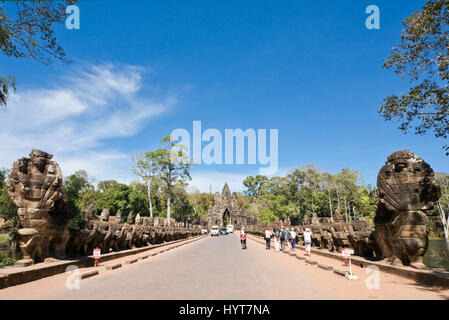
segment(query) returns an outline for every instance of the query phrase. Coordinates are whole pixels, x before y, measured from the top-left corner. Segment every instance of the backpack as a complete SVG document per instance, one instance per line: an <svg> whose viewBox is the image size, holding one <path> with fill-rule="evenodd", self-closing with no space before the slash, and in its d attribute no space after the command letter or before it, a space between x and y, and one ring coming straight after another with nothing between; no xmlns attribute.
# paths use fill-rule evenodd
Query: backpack
<svg viewBox="0 0 449 320"><path fill-rule="evenodd" d="M289 231L288 235L288 239L289 241L292 240L292 235Z"/></svg>
<svg viewBox="0 0 449 320"><path fill-rule="evenodd" d="M285 240L285 231L282 231L281 234L281 240Z"/></svg>
<svg viewBox="0 0 449 320"><path fill-rule="evenodd" d="M280 233L280 231L277 227L275 230L275 236L278 237L279 237Z"/></svg>

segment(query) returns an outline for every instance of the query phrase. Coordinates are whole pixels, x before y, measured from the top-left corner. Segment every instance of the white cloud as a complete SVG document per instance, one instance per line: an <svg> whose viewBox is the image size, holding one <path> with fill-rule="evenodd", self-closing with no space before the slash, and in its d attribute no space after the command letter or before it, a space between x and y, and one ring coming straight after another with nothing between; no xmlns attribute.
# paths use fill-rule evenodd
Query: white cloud
<svg viewBox="0 0 449 320"><path fill-rule="evenodd" d="M209 192L212 186L212 193L219 192L221 193L223 187L226 181L232 193L233 192L243 192L243 180L250 174L238 173L233 173L214 171L196 171L191 173L192 179L189 183L189 186L197 188L201 192Z"/></svg>
<svg viewBox="0 0 449 320"><path fill-rule="evenodd" d="M189 183L189 187L194 187L203 192L209 192L212 186L212 193L219 192L221 193L223 187L226 182L232 192L243 192L244 188L243 184L243 180L250 176L254 176L258 175L258 168L256 168L252 171L244 172L239 173L219 171L197 170L192 171L191 175L192 179ZM279 169L276 175L278 176L282 176L287 175L288 169Z"/></svg>
<svg viewBox="0 0 449 320"><path fill-rule="evenodd" d="M13 161L20 157L25 156L34 148L43 150L54 154L65 176L79 169L85 169L98 180L113 179L126 182L133 176L130 170L130 156L105 144L105 139L133 136L142 130L152 118L166 111L177 102L175 97L150 98L143 95L142 91L144 69L136 66L122 66L109 63L100 65L86 66L83 70L71 68L71 74L62 77L57 85L50 88L35 88L19 90L10 97L7 109L0 111L0 120L2 124L0 128L0 167L10 168Z"/></svg>

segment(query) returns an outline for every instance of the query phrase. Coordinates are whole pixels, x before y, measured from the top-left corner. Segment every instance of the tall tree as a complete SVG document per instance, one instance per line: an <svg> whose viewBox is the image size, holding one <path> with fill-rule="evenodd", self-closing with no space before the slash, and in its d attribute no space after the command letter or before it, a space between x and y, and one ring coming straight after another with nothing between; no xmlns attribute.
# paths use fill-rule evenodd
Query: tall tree
<svg viewBox="0 0 449 320"><path fill-rule="evenodd" d="M243 185L245 186L246 190L245 189L245 194L251 197L257 198L258 197L262 194L268 180L269 179L265 176L259 175L255 176L257 177L249 176L243 181Z"/></svg>
<svg viewBox="0 0 449 320"><path fill-rule="evenodd" d="M432 131L437 138L446 139L449 133L449 89L448 85L449 77L449 0L429 0L423 8L403 21L404 28L401 38L401 43L394 47L392 52L384 64L385 69L394 69L397 74L411 82L412 86L409 92L398 95L392 95L385 98L379 112L386 120L396 119L400 122L399 129L408 132L411 128L415 134L422 135ZM445 145L446 154L449 155L449 146Z"/></svg>
<svg viewBox="0 0 449 320"><path fill-rule="evenodd" d="M135 154L132 156L133 164L133 172L142 179L145 183L147 187L147 191L148 199L149 203L150 217L153 217L153 212L151 192L152 185L156 177L157 165L154 159L150 157L149 152L144 154Z"/></svg>
<svg viewBox="0 0 449 320"><path fill-rule="evenodd" d="M49 0L9 1L2 0L0 4L0 49L2 53L9 57L22 58L31 58L40 63L48 65L53 59L62 60L66 60L66 55L63 49L58 43L55 35L54 28L56 24L64 24L66 16L66 6L78 1L53 1ZM0 107L5 107L10 89L11 88L15 89L15 78L11 75L0 77Z"/></svg>
<svg viewBox="0 0 449 320"><path fill-rule="evenodd" d="M301 201L303 198L302 194L303 188L305 181L305 174L302 170L298 169L295 169L287 174L288 184L290 191L291 194L297 206L297 212L299 217L302 216L301 211ZM302 213L305 214L305 212Z"/></svg>
<svg viewBox="0 0 449 320"><path fill-rule="evenodd" d="M70 227L77 229L82 218L81 205L83 192L95 189L91 182L93 181L85 170L79 170L73 174L66 177L63 182L63 187L67 197L67 206L71 222Z"/></svg>
<svg viewBox="0 0 449 320"><path fill-rule="evenodd" d="M177 181L191 180L189 171L190 165L186 152L186 148L180 144L172 137L166 136L161 141L161 148L146 153L146 157L155 165L155 171L160 179L164 182L167 190L167 216L168 222L170 225L171 211L171 198L173 189Z"/></svg>

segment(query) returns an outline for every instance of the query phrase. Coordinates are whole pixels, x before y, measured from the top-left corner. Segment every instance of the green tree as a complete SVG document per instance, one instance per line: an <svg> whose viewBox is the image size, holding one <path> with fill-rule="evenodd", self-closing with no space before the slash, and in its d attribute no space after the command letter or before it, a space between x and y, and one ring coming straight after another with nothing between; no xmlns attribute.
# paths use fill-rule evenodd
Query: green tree
<svg viewBox="0 0 449 320"><path fill-rule="evenodd" d="M255 176L257 177L249 176L242 182L246 189L244 193L248 196L257 198L258 197L262 194L264 193L264 189L268 180L269 179L265 176L259 175Z"/></svg>
<svg viewBox="0 0 449 320"><path fill-rule="evenodd" d="M90 190L94 190L94 186L92 184L92 180L88 174L85 170L80 170L65 178L63 182L63 186L65 193L67 197L67 207L69 215L71 219L70 227L77 229L83 217L83 215L81 208L82 204L82 193Z"/></svg>
<svg viewBox="0 0 449 320"><path fill-rule="evenodd" d="M116 186L119 183L115 180L104 180L106 181L101 181L97 184L97 188L99 192L104 193L109 189L112 187Z"/></svg>
<svg viewBox="0 0 449 320"><path fill-rule="evenodd" d="M149 205L150 217L153 217L153 212L151 192L152 185L156 178L157 165L154 158L151 158L149 152L144 154L136 154L132 156L133 166L133 172L142 179L145 183L147 187L147 194Z"/></svg>
<svg viewBox="0 0 449 320"><path fill-rule="evenodd" d="M128 215L131 210L131 204L129 200L131 189L128 185L120 183L116 183L110 187L102 193L100 198L95 206L96 211L100 212L105 209L109 210L111 214L114 214L120 209L123 215Z"/></svg>
<svg viewBox="0 0 449 320"><path fill-rule="evenodd" d="M139 183L134 182L130 184L130 191L129 195L130 209L132 212L139 213L144 216L147 216L150 211L148 202L146 185Z"/></svg>
<svg viewBox="0 0 449 320"><path fill-rule="evenodd" d="M191 178L189 172L190 166L186 152L186 148L180 144L172 137L166 136L161 141L161 148L154 151L147 152L146 155L151 163L154 163L155 170L160 180L164 182L167 193L167 214L168 222L170 225L172 192L176 182L179 181L190 180Z"/></svg>
<svg viewBox="0 0 449 320"><path fill-rule="evenodd" d="M409 80L412 85L411 89L406 93L385 98L379 112L386 120L396 119L400 122L399 129L407 133L412 128L415 134L422 135L432 131L437 138L447 138L449 131L449 89L448 85L449 77L449 0L429 0L421 10L417 11L403 22L404 28L401 38L401 42L393 48L392 52L384 64L384 68L393 69L400 76ZM449 146L445 145L446 153L449 156Z"/></svg>
<svg viewBox="0 0 449 320"><path fill-rule="evenodd" d="M10 198L7 193L7 188L6 184L7 174L8 173L7 169L3 168L4 169L0 169L0 217L4 218L5 220L10 221L15 225L18 225L17 207L11 202Z"/></svg>
<svg viewBox="0 0 449 320"><path fill-rule="evenodd" d="M193 212L195 216L206 216L209 210L213 205L214 201L214 195L213 195L209 193L201 193L198 189L194 188L190 188L194 190L190 190L188 194L189 200L190 203L193 209Z"/></svg>
<svg viewBox="0 0 449 320"><path fill-rule="evenodd" d="M47 1L41 0L19 1L3 1L0 4L0 50L7 56L17 58L31 58L40 63L48 65L54 59L65 61L66 55L62 47L58 43L54 31L54 26L65 22L66 15L65 10L67 5L75 3L77 1ZM15 89L15 78L11 75L0 77L0 107L5 106L7 102L10 87Z"/></svg>

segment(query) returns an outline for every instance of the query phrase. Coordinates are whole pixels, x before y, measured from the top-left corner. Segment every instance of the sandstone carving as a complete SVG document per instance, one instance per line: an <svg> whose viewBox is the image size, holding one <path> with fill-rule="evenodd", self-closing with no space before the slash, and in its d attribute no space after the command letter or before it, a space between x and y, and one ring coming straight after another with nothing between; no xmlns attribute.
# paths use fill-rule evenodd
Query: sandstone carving
<svg viewBox="0 0 449 320"><path fill-rule="evenodd" d="M118 210L115 217L115 222L117 223L121 223L122 221L122 214L120 209L118 209Z"/></svg>
<svg viewBox="0 0 449 320"><path fill-rule="evenodd" d="M237 229L243 226L247 227L247 226L255 223L255 219L251 217L249 213L238 208L238 198L236 193L231 194L229 187L226 182L221 194L217 192L215 195L215 202L213 207L209 211L206 218L208 226L218 225L220 227L226 227L227 224L232 224Z"/></svg>
<svg viewBox="0 0 449 320"><path fill-rule="evenodd" d="M104 209L101 213L100 218L101 221L107 221L105 222L109 221L110 214L108 209Z"/></svg>
<svg viewBox="0 0 449 320"><path fill-rule="evenodd" d="M139 213L136 215L135 222L136 225L141 225L142 223L143 222L141 217Z"/></svg>
<svg viewBox="0 0 449 320"><path fill-rule="evenodd" d="M66 209L66 199L62 187L62 174L58 164L51 160L53 156L48 153L33 149L28 158L21 158L14 163L7 180L8 193L12 201L18 208L19 221L22 228L18 232L18 242L24 258L22 263L28 264L35 260L39 261L50 256L61 257L65 255L65 248L70 236L68 229L68 215Z"/></svg>
<svg viewBox="0 0 449 320"><path fill-rule="evenodd" d="M134 213L130 212L127 218L127 224L133 224L134 222L133 214Z"/></svg>
<svg viewBox="0 0 449 320"><path fill-rule="evenodd" d="M17 212L21 227L17 233L19 245L24 258L17 265L28 265L34 262L39 262L50 257L62 258L68 256L91 255L94 248L100 247L103 253L163 242L175 240L201 234L201 228L196 224L191 224L187 227L179 222L174 221L171 227L160 226L156 227L152 226L152 219L146 218L146 223L142 225L143 218L138 214L136 218L136 224L133 224L133 216L130 212L127 220L128 224L121 224L122 213L119 209L116 215L111 217L108 209L104 209L98 219L95 215L95 209L93 204L87 208L79 230L69 229L69 219L66 207L66 199L62 185L62 173L57 163L51 160L53 155L37 150L32 150L29 158L21 158L14 163L7 180L8 193L12 201L18 208Z"/></svg>
<svg viewBox="0 0 449 320"><path fill-rule="evenodd" d="M388 158L386 163L379 172L377 181L378 191L378 196L376 200L375 231L374 236L377 246L376 256L382 259L387 258L391 263L398 259L405 265L420 265L422 258L427 250L428 238L426 231L426 224L427 218L425 212L433 208L434 204L441 196L440 187L434 182L434 173L430 166L422 159L409 151L405 150L393 153Z"/></svg>
<svg viewBox="0 0 449 320"><path fill-rule="evenodd" d="M86 211L85 216L86 219L94 219L95 217L95 209L94 204L90 204L92 205L89 205Z"/></svg>

